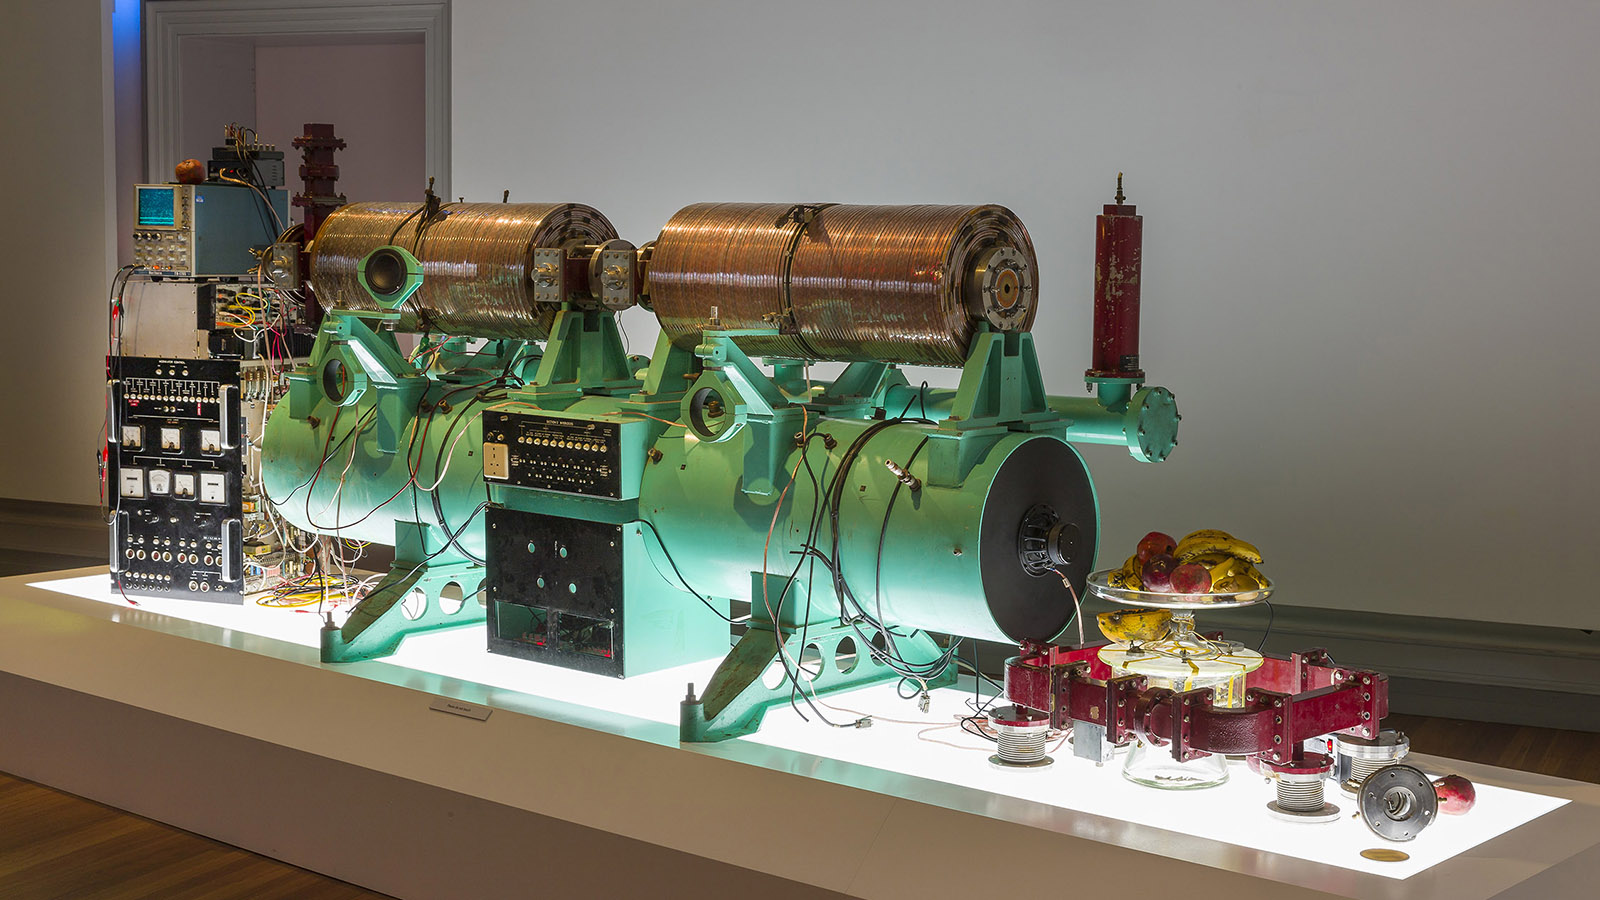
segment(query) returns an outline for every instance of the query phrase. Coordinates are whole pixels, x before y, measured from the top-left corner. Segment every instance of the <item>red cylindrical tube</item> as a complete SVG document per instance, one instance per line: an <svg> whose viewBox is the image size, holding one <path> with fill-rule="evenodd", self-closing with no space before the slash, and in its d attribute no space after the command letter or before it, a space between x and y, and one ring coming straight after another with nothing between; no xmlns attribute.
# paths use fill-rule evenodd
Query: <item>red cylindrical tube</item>
<svg viewBox="0 0 1600 900"><path fill-rule="evenodd" d="M1140 362L1139 345L1142 220L1133 204L1124 205L1119 176L1117 203L1105 205L1097 221L1092 367L1084 373L1087 379L1144 379Z"/></svg>

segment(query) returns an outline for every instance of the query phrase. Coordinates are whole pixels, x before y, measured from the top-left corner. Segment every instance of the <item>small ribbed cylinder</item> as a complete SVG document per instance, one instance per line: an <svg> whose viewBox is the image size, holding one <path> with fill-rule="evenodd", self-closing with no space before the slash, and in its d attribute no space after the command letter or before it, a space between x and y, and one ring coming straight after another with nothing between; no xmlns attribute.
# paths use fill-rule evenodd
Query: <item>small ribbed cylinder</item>
<svg viewBox="0 0 1600 900"><path fill-rule="evenodd" d="M997 742L997 755L1002 763L1014 765L1027 765L1036 763L1044 759L1046 754L1047 732L1046 722L1042 721L1036 725L1019 726L996 724Z"/></svg>
<svg viewBox="0 0 1600 900"><path fill-rule="evenodd" d="M1391 729L1382 729L1374 739L1367 739L1346 735L1335 735L1332 746L1337 759L1335 777L1346 794L1354 794L1367 777L1380 769L1403 760L1409 751L1409 739L1401 732Z"/></svg>
<svg viewBox="0 0 1600 900"><path fill-rule="evenodd" d="M1318 771L1311 773L1280 773L1276 785L1278 805L1284 810L1298 812L1316 812L1324 807L1324 775Z"/></svg>
<svg viewBox="0 0 1600 900"><path fill-rule="evenodd" d="M1393 763L1389 761L1376 759L1366 759L1352 758L1350 763L1351 781L1358 784L1362 782L1372 773Z"/></svg>

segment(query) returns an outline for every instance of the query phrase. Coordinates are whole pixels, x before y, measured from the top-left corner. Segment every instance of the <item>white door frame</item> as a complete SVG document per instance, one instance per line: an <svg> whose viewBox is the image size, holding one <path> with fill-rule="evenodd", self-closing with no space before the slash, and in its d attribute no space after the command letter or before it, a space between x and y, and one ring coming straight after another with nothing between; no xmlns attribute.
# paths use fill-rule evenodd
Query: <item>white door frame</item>
<svg viewBox="0 0 1600 900"><path fill-rule="evenodd" d="M146 177L153 183L167 180L180 143L180 43L187 38L244 37L343 34L422 34L424 43L425 97L425 171L436 179L436 194L450 197L450 25L448 1L375 3L370 0L146 0L144 7L146 102Z"/></svg>

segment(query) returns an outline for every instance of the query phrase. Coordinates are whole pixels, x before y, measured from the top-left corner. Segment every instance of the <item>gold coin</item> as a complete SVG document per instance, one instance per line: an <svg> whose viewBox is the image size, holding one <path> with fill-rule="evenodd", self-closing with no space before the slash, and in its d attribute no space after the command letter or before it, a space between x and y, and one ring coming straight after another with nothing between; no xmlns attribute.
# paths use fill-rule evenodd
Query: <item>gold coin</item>
<svg viewBox="0 0 1600 900"><path fill-rule="evenodd" d="M1386 848L1374 848L1361 851L1360 855L1365 858L1377 861L1392 862L1404 861L1410 859L1409 854L1398 850Z"/></svg>

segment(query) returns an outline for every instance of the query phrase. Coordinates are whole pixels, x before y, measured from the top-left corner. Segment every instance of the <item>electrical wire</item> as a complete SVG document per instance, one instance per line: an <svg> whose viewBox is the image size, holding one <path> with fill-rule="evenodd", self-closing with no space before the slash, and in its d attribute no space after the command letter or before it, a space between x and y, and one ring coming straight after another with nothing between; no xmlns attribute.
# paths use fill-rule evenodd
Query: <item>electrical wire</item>
<svg viewBox="0 0 1600 900"><path fill-rule="evenodd" d="M835 728L857 727L857 723L835 723L822 714L813 699L814 689L809 697L801 684L802 665L789 654L781 623L781 616L774 612L769 594L768 559L772 536L784 502L797 478L799 469L804 461L809 437L802 437L800 452L789 478L776 501L763 548L762 563L762 589L763 603L773 627L773 637L778 657L791 684L790 704L804 721L805 717L794 704L797 691L821 722ZM808 601L807 612L803 617L800 646L806 647L810 615ZM802 406L801 435L809 435L809 410ZM804 649L800 652L803 660Z"/></svg>
<svg viewBox="0 0 1600 900"><path fill-rule="evenodd" d="M1268 599L1263 598L1262 602L1266 604L1269 612L1269 619L1261 639L1257 646L1256 652L1261 653L1269 637L1271 632L1275 617L1275 609Z"/></svg>
<svg viewBox="0 0 1600 900"><path fill-rule="evenodd" d="M645 418L660 422L672 427L688 427L683 423L661 418L633 410L628 410L625 414Z"/></svg>
<svg viewBox="0 0 1600 900"><path fill-rule="evenodd" d="M282 222L264 191L251 182L229 176L219 172L217 177L221 180L250 188L259 197L269 214L276 229L275 233L281 232L283 228Z"/></svg>
<svg viewBox="0 0 1600 900"><path fill-rule="evenodd" d="M1078 642L1077 646L1081 647L1085 645L1083 620L1081 612L1081 603L1078 594L1067 573L1059 569L1052 569L1061 579L1063 584L1068 590L1072 598L1074 606L1074 614L1073 619L1077 622Z"/></svg>
<svg viewBox="0 0 1600 900"><path fill-rule="evenodd" d="M866 441L882 427L898 423L890 420L873 425L848 446L825 491L806 453L810 441L820 433L814 431L804 439L801 457L813 486L813 511L806 539L795 553L801 557L792 570L779 596L777 612L781 612L802 566L808 563L814 567L819 561L833 578L840 605L840 620L851 628L868 653L907 679L917 682L922 696L927 697L926 681L944 670L958 651L959 640L929 663L914 664L904 658L895 642L897 631L863 609L840 574L835 557L831 557L815 545L822 519L821 510L824 495L834 500L841 494L848 463L858 456ZM813 578L807 578L806 609L803 617L801 646L805 646L805 632L809 625ZM803 699L806 695L787 669L795 688L791 690L791 703L797 690ZM876 637L869 635L859 627L863 621L875 628ZM829 516L836 522L837 507L829 502ZM855 608L855 615L851 615L847 606Z"/></svg>
<svg viewBox="0 0 1600 900"><path fill-rule="evenodd" d="M451 466L456 448L462 438L468 434L471 429L462 429L449 446L449 451L444 460L443 467L436 466L437 478L430 486L419 488L426 492L436 492L443 482ZM447 439L450 432L446 432ZM452 422L452 431L455 426ZM441 452L443 449L443 444L441 444Z"/></svg>
<svg viewBox="0 0 1600 900"><path fill-rule="evenodd" d="M898 480L885 507L876 549L874 572L875 581L874 588L878 618L882 621L882 567L883 551L891 515L896 501L904 484ZM908 473L917 457L929 441L929 436L924 436L914 449L903 466Z"/></svg>
<svg viewBox="0 0 1600 900"><path fill-rule="evenodd" d="M724 621L731 625L747 621L748 617L735 619L719 611L708 599L697 592L684 577L672 557L654 524L647 519L640 518L640 525L649 528L674 574L684 589Z"/></svg>
<svg viewBox="0 0 1600 900"><path fill-rule="evenodd" d="M813 544L820 522L822 489L820 480L810 461L809 452L811 441L819 437L823 438L825 447L828 436L820 431L813 431L805 436L800 447L800 459L807 471L812 487L813 504L806 539L803 545ZM778 598L775 619L780 617L789 593L793 587L800 571L808 562L808 558L802 555L791 571ZM790 703L797 715L806 720L796 704L797 694L816 710L806 693L801 691L799 682L787 665L788 659L783 656L784 671L791 684ZM811 616L812 586L816 583L808 573L806 595L806 606L802 615L801 646L805 646L809 636L809 624ZM826 461L822 470L825 476L827 467ZM818 718L826 721L817 711ZM763 578L764 589L767 581ZM838 723L827 722L832 726Z"/></svg>
<svg viewBox="0 0 1600 900"><path fill-rule="evenodd" d="M919 405L919 411L922 419L927 420L926 399L926 392L930 383L923 379L916 394L910 401L909 399L898 418L904 419L909 411L914 402Z"/></svg>

